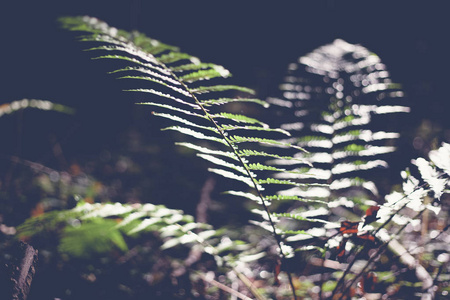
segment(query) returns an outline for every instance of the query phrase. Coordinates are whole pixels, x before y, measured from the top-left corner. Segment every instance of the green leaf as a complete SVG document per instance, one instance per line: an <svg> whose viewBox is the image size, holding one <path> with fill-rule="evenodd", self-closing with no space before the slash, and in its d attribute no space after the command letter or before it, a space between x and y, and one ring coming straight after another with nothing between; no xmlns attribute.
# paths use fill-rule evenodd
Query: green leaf
<svg viewBox="0 0 450 300"><path fill-rule="evenodd" d="M6 114L8 114L24 109L33 108L43 110L50 110L68 114L74 114L76 109L60 104L54 103L50 101L46 100L30 99L23 99L21 100L13 101L9 103L4 103L0 104L0 117Z"/></svg>
<svg viewBox="0 0 450 300"><path fill-rule="evenodd" d="M181 83L177 80L169 76L163 75L159 73L155 72L152 71L146 68L140 67L131 67L129 66L124 68L115 70L108 73L112 74L120 72L138 72L149 75L153 77L161 79L168 82L169 83L175 85L181 85Z"/></svg>
<svg viewBox="0 0 450 300"><path fill-rule="evenodd" d="M201 100L202 105L207 106L218 105L222 105L230 103L239 103L244 102L255 103L263 106L266 108L270 107L268 102L257 99L247 98L221 98L217 99Z"/></svg>
<svg viewBox="0 0 450 300"><path fill-rule="evenodd" d="M135 76L122 76L124 77L119 77L119 79L134 79L150 81L161 85L166 87L174 91L187 97L192 97L190 93L184 89L183 88L179 88L166 83L160 80L149 77Z"/></svg>
<svg viewBox="0 0 450 300"><path fill-rule="evenodd" d="M195 72L190 73L179 77L179 79L185 82L189 82L190 83L201 80L207 80L218 77L222 77L225 78L231 76L230 72L224 68L223 67L215 66L214 69L202 70Z"/></svg>
<svg viewBox="0 0 450 300"><path fill-rule="evenodd" d="M261 198L258 196L253 194L240 191L227 191L223 193L226 194L228 194L245 198L256 202L259 203L261 202Z"/></svg>
<svg viewBox="0 0 450 300"><path fill-rule="evenodd" d="M258 183L263 184L275 184L284 185L301 186L306 186L309 184L303 183L297 183L292 181L286 180L280 180L273 178L269 178L265 179L260 179L259 178Z"/></svg>
<svg viewBox="0 0 450 300"><path fill-rule="evenodd" d="M104 50L109 51L114 51L123 52L131 55L138 58L147 63L151 64L158 65L158 63L154 56L150 54L144 52L139 49L129 45L123 46L111 45L107 45L109 46L100 46L87 49L86 51Z"/></svg>
<svg viewBox="0 0 450 300"><path fill-rule="evenodd" d="M131 89L125 91L139 92L148 93L156 95L162 97L173 100L177 102L191 107L198 110L200 109L199 105L192 103L187 102L181 99L170 95L171 94L166 94L155 90L153 89ZM137 104L141 104L143 103L139 103Z"/></svg>
<svg viewBox="0 0 450 300"><path fill-rule="evenodd" d="M162 55L157 58L158 61L164 64L168 64L176 62L182 60L188 60L195 59L190 55L185 53L175 52L170 52L170 53Z"/></svg>
<svg viewBox="0 0 450 300"><path fill-rule="evenodd" d="M214 67L215 65L216 64L208 63L201 63L197 62L199 63L191 63L174 67L170 67L170 69L174 72L178 72L194 70L208 69Z"/></svg>
<svg viewBox="0 0 450 300"><path fill-rule="evenodd" d="M95 253L104 254L114 249L113 246L123 251L127 251L128 248L120 232L116 227L117 223L113 220L98 218L92 219L88 222L84 222L80 225L76 227L69 226L65 228L58 249L60 252L68 254L75 257L83 257L85 258Z"/></svg>
<svg viewBox="0 0 450 300"><path fill-rule="evenodd" d="M237 181L242 182L246 184L251 187L254 187L254 184L252 180L246 176L240 176L235 174L235 173L221 169L209 168L208 170L213 173L220 175L226 178L232 179Z"/></svg>
<svg viewBox="0 0 450 300"><path fill-rule="evenodd" d="M275 129L265 127L255 126L243 126L225 125L221 125L221 128L226 131L237 130L246 130L251 131L249 130L259 131L272 132L276 132L281 133L286 135L290 135L290 133L282 129L277 128Z"/></svg>
<svg viewBox="0 0 450 300"><path fill-rule="evenodd" d="M190 126L197 128L203 129L211 131L215 133L218 133L218 130L214 127L208 126L204 126L197 124L177 116L169 114L153 112L153 115L161 117L168 119Z"/></svg>
<svg viewBox="0 0 450 300"><path fill-rule="evenodd" d="M287 170L283 169L281 169L271 166L265 165L258 163L251 163L246 166L251 170L261 170L280 171L280 172L283 171L283 172Z"/></svg>
<svg viewBox="0 0 450 300"><path fill-rule="evenodd" d="M228 152L217 150L213 150L208 148L195 145L191 143L175 143L178 145L186 147L192 149L201 153L214 155L223 156L233 159L237 161L238 161L237 157L236 156L233 152Z"/></svg>
<svg viewBox="0 0 450 300"><path fill-rule="evenodd" d="M291 160L303 162L310 164L312 166L313 165L303 159L294 158L290 156L280 156L276 154L264 152L262 151L258 151L247 149L243 149L238 151L239 155L243 157L249 157L253 156L268 157L282 159L287 160Z"/></svg>
<svg viewBox="0 0 450 300"><path fill-rule="evenodd" d="M143 105L147 105L164 108L170 110L178 112L183 114L200 118L208 120L207 119L207 117L203 115L198 114L190 111L181 109L170 105L157 103L153 102L141 102L143 103L138 103L136 104ZM154 92L149 91L148 92L152 93ZM146 90L142 91L145 92L146 92ZM135 91L139 91L141 90L137 90Z"/></svg>
<svg viewBox="0 0 450 300"><path fill-rule="evenodd" d="M283 201L291 201L310 202L325 204L329 204L325 201L310 199L303 198L293 195L286 195L278 194L280 195L275 195L265 196L265 199L272 201L272 200Z"/></svg>
<svg viewBox="0 0 450 300"><path fill-rule="evenodd" d="M200 94L212 92L220 92L224 91L235 90L245 92L251 94L255 94L255 91L251 89L239 86L233 85L217 85L213 86L202 86L197 88L191 89L192 92L196 94Z"/></svg>
<svg viewBox="0 0 450 300"><path fill-rule="evenodd" d="M163 130L172 130L177 131L186 135L194 137L201 140L208 140L220 143L226 145L228 145L224 140L216 137L204 135L203 133L196 131L193 130L189 128L178 126L172 126L162 129Z"/></svg>
<svg viewBox="0 0 450 300"><path fill-rule="evenodd" d="M230 163L218 158L211 155L205 154L198 154L196 155L202 158L219 166L230 168L239 172L244 175L246 175L248 174L246 170L241 166L240 166Z"/></svg>
<svg viewBox="0 0 450 300"><path fill-rule="evenodd" d="M249 142L265 144L270 145L286 147L286 148L290 147L298 149L307 152L303 148L295 146L289 143L282 142L275 140L262 138L252 137L248 137L238 136L234 135L229 138L232 142L236 143L240 143Z"/></svg>
<svg viewBox="0 0 450 300"><path fill-rule="evenodd" d="M327 224L337 225L336 224L325 220L314 218L309 218L300 216L295 214L289 213L272 213L274 216L279 217L284 217L293 219L301 221L313 222L317 222Z"/></svg>
<svg viewBox="0 0 450 300"><path fill-rule="evenodd" d="M268 125L256 119L245 116L246 115L235 114L227 113L223 112L221 113L212 115L212 117L217 118L223 118L234 121L240 123L255 124L259 124L263 126L268 127Z"/></svg>
<svg viewBox="0 0 450 300"><path fill-rule="evenodd" d="M141 61L134 58L125 56L117 55L102 55L104 56L100 56L92 58L93 59L114 59L128 61L142 66L149 69L155 70L163 74L167 75L171 75L170 72L163 68L159 66L148 63L145 63Z"/></svg>

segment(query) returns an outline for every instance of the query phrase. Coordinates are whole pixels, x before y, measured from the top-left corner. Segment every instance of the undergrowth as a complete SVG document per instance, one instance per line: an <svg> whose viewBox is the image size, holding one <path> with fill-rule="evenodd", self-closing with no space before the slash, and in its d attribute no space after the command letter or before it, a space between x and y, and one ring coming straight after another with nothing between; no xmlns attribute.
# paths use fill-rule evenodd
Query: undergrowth
<svg viewBox="0 0 450 300"><path fill-rule="evenodd" d="M145 288L140 289L122 277L109 295L120 289L123 297L144 297L151 294L190 299L216 299L223 297L246 299L311 299L398 298L407 293L421 299L437 298L448 293L448 253L447 214L450 167L450 146L445 144L429 153L429 159L419 158L401 174L404 181L399 187L385 181L400 132L392 128L393 117L409 112L401 86L392 82L387 69L378 56L361 46L337 40L302 57L288 67L288 73L280 87L280 94L263 101L257 98L253 90L229 83L230 72L222 66L204 62L171 46L150 38L142 33L119 30L93 17L67 17L59 20L65 29L84 32L79 39L90 45L89 50L101 54L94 59L116 60L120 66L109 73L129 82L129 91L141 95L139 105L152 107L154 117L162 118L163 130L179 132L177 144L208 163L215 179L223 181L222 204L237 197L251 218L236 228L231 223L219 228L205 223L212 183L202 200L203 212L194 217L177 210L149 203L108 203L108 197L102 197L102 189L92 176L86 176L82 185L73 175L41 167L40 187L56 198L69 194L75 204L73 208L55 209L43 206L19 227L17 236L43 249L44 261L65 267L72 261L79 263L75 269L92 284L110 272L124 272ZM8 113L36 102L22 100L4 111ZM267 121L240 113L248 108L258 111ZM187 170L166 169L165 172L182 172L188 178L193 175ZM90 258L98 262L83 266ZM48 247L50 239L56 246Z"/></svg>

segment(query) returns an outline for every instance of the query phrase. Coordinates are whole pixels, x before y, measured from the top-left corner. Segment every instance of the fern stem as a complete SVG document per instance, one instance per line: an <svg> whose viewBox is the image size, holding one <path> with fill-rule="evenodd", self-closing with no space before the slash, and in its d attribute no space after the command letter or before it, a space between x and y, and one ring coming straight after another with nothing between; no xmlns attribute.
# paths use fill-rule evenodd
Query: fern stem
<svg viewBox="0 0 450 300"><path fill-rule="evenodd" d="M223 129L218 125L216 120L208 112L201 103L196 96L187 85L166 66L164 64L160 64L163 68L167 70L174 78L180 82L183 87L191 96L207 118L213 123L219 134L225 141L232 150L239 162L245 170L245 171L252 182L255 190L261 200L262 205L264 210L267 214L269 222L279 249L279 252L283 260L286 260L286 256L282 250L282 243L281 238L276 232L276 228L269 209L267 204L255 178L253 176L250 170L247 165L237 151L237 148L231 140L227 138L227 136ZM292 277L290 273L286 272L288 276L289 283L293 294L294 300L298 300L297 299L295 291L295 287L293 283Z"/></svg>

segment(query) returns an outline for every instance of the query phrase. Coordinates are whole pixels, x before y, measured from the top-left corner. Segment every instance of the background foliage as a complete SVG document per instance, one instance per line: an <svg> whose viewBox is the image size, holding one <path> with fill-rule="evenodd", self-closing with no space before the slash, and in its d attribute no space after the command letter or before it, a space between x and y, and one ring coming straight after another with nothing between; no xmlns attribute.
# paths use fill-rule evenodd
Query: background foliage
<svg viewBox="0 0 450 300"><path fill-rule="evenodd" d="M227 6L220 17L213 13L218 7L187 6L166 14L155 13L155 7L137 1L110 4L109 13L98 4L60 6L54 3L39 15L33 8L33 4L15 11L21 13L20 19L12 8L1 22L18 25L12 30L6 30L6 39L16 46L3 49L6 57L17 57L28 70L24 73L13 60L8 60L4 72L12 83L2 91L2 103L14 101L19 97L40 97L75 107L79 114L70 117L44 112L52 122L42 122L42 113L28 110L2 120L3 143L1 152L4 157L15 155L28 161L2 159L2 221L9 226L19 225L31 212L36 215L47 209L72 207L78 199L72 199L73 189L84 191L83 198L89 201L151 202L160 203L195 214L196 203L202 198L201 193L209 176L203 164L186 159L190 155L173 147L171 139L166 139L159 133L157 123L148 117L150 111L132 106L134 98L119 92L125 85L105 76L97 75L111 70L110 62L93 64L68 35L57 30L56 17L66 14L88 14L95 15L120 28L136 28L164 41L180 46L184 51L224 65L233 71L235 82L255 88L263 98L274 93L287 65L299 56L338 37L362 44L379 55L389 68L395 81L402 82L412 110L411 122L404 132L403 156L392 169L403 170L409 160L438 146L440 141L448 140L448 121L442 113L445 96L444 77L440 72L445 70L444 39L441 33L443 20L436 14L431 22L420 22L428 11L407 7L413 12L398 26L396 6L390 11L379 9L384 18L367 20L364 9L339 7L332 1L315 6L271 7L261 6L263 13L259 14L252 4L237 9ZM138 256L133 256L123 273L136 275L128 283L114 275L123 271L123 264L112 265L111 261L117 259L117 254L113 253L79 269L81 265L66 265L55 259L49 266L48 277L36 278L51 283L70 282L72 286L57 292L61 295L79 292L88 286L86 294L100 286L115 282L123 297L148 292L151 287L137 291L129 286L160 282L155 291L168 290L160 287L185 286L170 280L162 252L151 256L156 261L143 263ZM213 188L211 211L208 217L216 222L218 226L239 224L249 218L238 202L224 204L215 200L220 187ZM183 175L164 172L167 167L191 170L199 180L188 180ZM137 249L144 254L158 247L157 239ZM248 27L226 21L230 18L249 20ZM151 279L137 275L152 268ZM197 10L202 12L202 18L189 17ZM156 7L168 13L170 7L162 4ZM123 15L123 8L130 9L131 18ZM57 173L62 179L62 185L55 185ZM173 293L182 298L183 291L178 290ZM167 188L168 182L180 189ZM102 228L113 225L109 219ZM124 249L122 242L117 242L118 249ZM215 26L203 26L214 21ZM67 274L60 278L52 274ZM320 21L322 26L312 26Z"/></svg>

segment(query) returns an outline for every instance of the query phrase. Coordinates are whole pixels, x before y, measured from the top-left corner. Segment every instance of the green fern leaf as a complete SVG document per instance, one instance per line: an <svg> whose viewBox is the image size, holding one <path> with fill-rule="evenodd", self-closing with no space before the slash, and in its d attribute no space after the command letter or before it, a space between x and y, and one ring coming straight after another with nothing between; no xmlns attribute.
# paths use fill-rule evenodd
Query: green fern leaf
<svg viewBox="0 0 450 300"><path fill-rule="evenodd" d="M90 221L75 227L70 226L65 228L58 249L61 253L65 253L75 257L81 257L86 258L91 256L96 253L101 253L99 254L110 252L113 246L114 246L124 252L128 250L127 245L122 235L116 227L117 223L113 220L100 218L95 218Z"/></svg>
<svg viewBox="0 0 450 300"><path fill-rule="evenodd" d="M246 184L250 187L254 187L254 183L252 180L245 176L239 176L232 172L220 169L210 168L208 170L213 173L220 175L226 178L234 180L245 183Z"/></svg>
<svg viewBox="0 0 450 300"><path fill-rule="evenodd" d="M52 102L47 100L29 99L23 99L21 100L13 101L9 103L0 104L0 117L24 109L33 108L41 110L54 111L69 114L74 114L75 110L74 109L64 105Z"/></svg>
<svg viewBox="0 0 450 300"><path fill-rule="evenodd" d="M171 70L174 72L179 72L196 70L207 69L214 67L215 65L211 63L191 63L182 65L179 66L171 67Z"/></svg>
<svg viewBox="0 0 450 300"><path fill-rule="evenodd" d="M207 80L218 77L222 77L225 78L231 76L231 75L228 70L224 69L223 67L215 66L211 69L207 70L203 70L187 74L180 77L178 78L182 81L190 83L195 82L201 80Z"/></svg>
<svg viewBox="0 0 450 300"><path fill-rule="evenodd" d="M163 74L168 75L170 74L167 70L161 67L149 63L145 63L137 59L130 57L119 55L102 55L104 56L100 56L92 58L93 59L114 59L126 61L130 62L149 69L157 71Z"/></svg>
<svg viewBox="0 0 450 300"><path fill-rule="evenodd" d="M189 106L195 109L200 109L200 108L197 104L193 104L176 97L172 96L173 95L163 93L159 91L157 91L153 89L129 89L125 91L139 92L152 94L169 99L176 101L178 103ZM151 105L150 103L138 103L141 104L146 104Z"/></svg>
<svg viewBox="0 0 450 300"><path fill-rule="evenodd" d="M244 167L229 163L221 159L211 155L205 154L198 154L196 155L210 162L219 166L230 168L239 172L240 173L244 175L247 175L247 171Z"/></svg>
<svg viewBox="0 0 450 300"><path fill-rule="evenodd" d="M159 57L159 61L164 64L169 64L180 61L181 60L190 60L193 58L192 56L185 53L175 52L170 52L170 53L162 55Z"/></svg>
<svg viewBox="0 0 450 300"><path fill-rule="evenodd" d="M212 115L212 117L219 118L221 118L234 121L238 123L257 124L261 125L265 127L268 127L268 125L256 119L248 117L244 115L234 114L222 112L223 113Z"/></svg>
<svg viewBox="0 0 450 300"><path fill-rule="evenodd" d="M216 128L209 126L203 126L193 122L189 121L178 116L173 115L164 113L159 113L153 112L154 117L155 116L162 117L168 119L190 126L194 127L211 131L215 133L218 133L218 130Z"/></svg>
<svg viewBox="0 0 450 300"><path fill-rule="evenodd" d="M294 161L304 163L312 167L312 164L304 159L295 158L291 156L281 156L276 154L259 151L252 150L248 149L241 149L243 150L239 150L239 155L243 157L252 157L252 156L276 158L282 160L290 161Z"/></svg>
<svg viewBox="0 0 450 300"><path fill-rule="evenodd" d="M249 130L269 132L276 132L281 133L285 135L290 135L290 133L282 129L277 128L273 128L254 126L243 126L225 125L221 125L221 128L226 131L239 130Z"/></svg>
<svg viewBox="0 0 450 300"><path fill-rule="evenodd" d="M245 192L239 191L226 191L225 194L228 194L245 198L251 200L260 204L261 204L261 198L253 194ZM270 203L269 200L268 202Z"/></svg>
<svg viewBox="0 0 450 300"><path fill-rule="evenodd" d="M255 143L259 143L267 145L277 146L289 148L292 147L300 150L304 150L303 148L299 147L296 146L289 143L281 142L277 140L263 138L253 137L249 137L237 136L235 135L228 138L235 143L244 143L248 142Z"/></svg>
<svg viewBox="0 0 450 300"><path fill-rule="evenodd" d="M140 67L133 67L129 66L124 68L115 70L108 73L112 74L120 72L138 72L144 74L149 75L153 77L161 79L161 80L166 81L170 84L176 85L180 85L180 82L175 80L172 78L168 76L153 71L146 68Z"/></svg>
<svg viewBox="0 0 450 300"><path fill-rule="evenodd" d="M238 159L234 153L232 152L227 152L218 150L214 150L204 147L199 146L191 143L175 143L178 145L186 147L194 150L201 153L213 155L218 156L224 156L232 159L238 161Z"/></svg>
<svg viewBox="0 0 450 300"><path fill-rule="evenodd" d="M119 79L134 79L150 81L154 83L156 83L168 88L182 95L187 97L191 97L191 94L184 89L165 83L165 82L155 78L150 77L136 76L130 76L132 75L128 76L119 77Z"/></svg>
<svg viewBox="0 0 450 300"><path fill-rule="evenodd" d="M270 105L266 102L258 99L248 98L221 98L219 99L215 99L203 100L201 101L202 105L207 106L218 105L222 105L231 103L242 102L246 102L255 103L260 105L266 108Z"/></svg>
<svg viewBox="0 0 450 300"><path fill-rule="evenodd" d="M192 92L196 94L201 94L213 92L220 92L233 90L235 91L239 91L251 94L255 94L255 91L251 89L244 87L233 85L217 85L213 86L203 86L195 88L192 89Z"/></svg>
<svg viewBox="0 0 450 300"><path fill-rule="evenodd" d="M194 137L201 140L207 140L212 141L223 144L223 145L227 145L226 141L217 137L209 136L197 131L193 130L189 128L178 126L173 126L165 128L161 129L163 130L170 130L177 131L186 135Z"/></svg>
<svg viewBox="0 0 450 300"><path fill-rule="evenodd" d="M208 120L206 119L208 118L203 115L193 112L181 109L170 105L152 102L142 102L136 104L144 105L148 105L162 108L170 110L187 115L203 119ZM172 99L176 101L178 100Z"/></svg>
<svg viewBox="0 0 450 300"><path fill-rule="evenodd" d="M334 223L321 219L313 218L303 217L297 214L287 213L273 213L274 216L279 217L283 217L292 219L300 221L315 222L321 223L334 225L335 227L338 226Z"/></svg>

